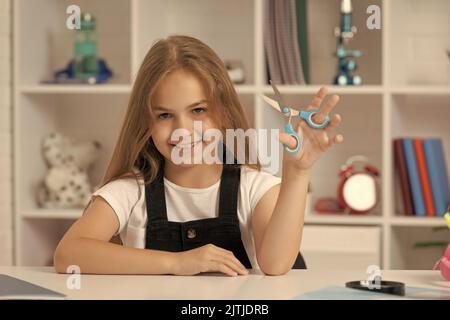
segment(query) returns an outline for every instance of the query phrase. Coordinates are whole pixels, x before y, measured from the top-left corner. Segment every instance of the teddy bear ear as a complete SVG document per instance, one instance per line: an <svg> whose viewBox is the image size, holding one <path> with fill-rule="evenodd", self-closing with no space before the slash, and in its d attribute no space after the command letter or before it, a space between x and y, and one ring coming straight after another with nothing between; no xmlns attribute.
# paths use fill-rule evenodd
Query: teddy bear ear
<svg viewBox="0 0 450 320"><path fill-rule="evenodd" d="M61 134L60 134L56 132L52 132L47 135L46 139L48 142L53 144L58 142L60 141L62 137Z"/></svg>
<svg viewBox="0 0 450 320"><path fill-rule="evenodd" d="M41 145L43 150L48 149L52 147L52 138L51 140L50 135L46 135L48 136L43 137L41 141Z"/></svg>

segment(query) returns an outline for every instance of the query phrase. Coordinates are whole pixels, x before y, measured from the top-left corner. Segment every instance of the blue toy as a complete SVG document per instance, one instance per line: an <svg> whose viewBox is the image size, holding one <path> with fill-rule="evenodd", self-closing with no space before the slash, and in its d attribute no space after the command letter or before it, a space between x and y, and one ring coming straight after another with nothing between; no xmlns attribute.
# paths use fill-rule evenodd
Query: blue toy
<svg viewBox="0 0 450 320"><path fill-rule="evenodd" d="M345 46L357 31L356 27L352 25L352 4L351 0L341 0L341 26L335 28L335 35L337 38L337 48L336 55L338 59L338 73L334 80L334 84L339 85L362 85L362 78L358 75L352 75L351 72L357 69L357 64L354 58L362 57L361 51L357 50L346 50Z"/></svg>
<svg viewBox="0 0 450 320"><path fill-rule="evenodd" d="M74 53L74 57L69 63L65 69L57 70L53 75L53 79L49 81L44 81L44 83L80 83L95 84L107 82L112 77L113 73L107 65L105 61L97 58L97 43L96 28L97 22L93 15L89 13L84 13L81 18L80 29L76 31L75 36Z"/></svg>
<svg viewBox="0 0 450 320"><path fill-rule="evenodd" d="M319 124L314 122L312 119L314 115L320 110L318 109L313 109L306 111L299 111L289 108L283 99L279 91L275 85L270 80L270 83L275 93L277 101L274 100L264 95L262 96L265 101L274 108L282 113L286 117L288 117L288 123L285 124L284 129L285 132L296 139L297 145L295 149L292 149L285 145L285 150L290 154L297 154L301 150L302 144L300 138L297 133L293 128L291 122L292 116L298 116L302 119L312 128L317 129L321 129L325 128L329 125L330 121L330 117L328 115L323 122Z"/></svg>
<svg viewBox="0 0 450 320"><path fill-rule="evenodd" d="M57 70L59 71L54 72L54 78L53 83L90 83L88 84L102 83L106 82L112 77L113 73L107 64L105 60L101 59L97 59L97 72L96 76L84 79L76 79L75 74L76 64L73 58L69 63L65 69Z"/></svg>

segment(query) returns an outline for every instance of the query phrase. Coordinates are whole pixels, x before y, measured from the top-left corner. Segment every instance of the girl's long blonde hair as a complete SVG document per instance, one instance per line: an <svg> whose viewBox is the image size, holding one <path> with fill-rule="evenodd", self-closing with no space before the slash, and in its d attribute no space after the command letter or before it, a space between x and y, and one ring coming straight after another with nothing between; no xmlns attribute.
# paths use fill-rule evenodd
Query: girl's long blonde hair
<svg viewBox="0 0 450 320"><path fill-rule="evenodd" d="M151 137L151 127L154 120L151 112L151 102L155 89L161 80L169 73L179 69L190 72L196 76L202 83L208 100L213 108L218 129L224 133L226 129L248 129L249 125L233 85L223 62L211 48L196 38L182 35L172 35L165 39L158 40L147 53L138 72L130 97L127 110L117 142L105 174L101 182L100 187L113 180L130 176L138 179L143 178L146 184L152 182L156 177L160 168L164 163L164 158L156 148ZM245 165L260 170L261 166L258 160L256 164L248 164L248 156L246 151L245 160ZM249 151L249 144L246 139L245 144L245 150Z"/></svg>

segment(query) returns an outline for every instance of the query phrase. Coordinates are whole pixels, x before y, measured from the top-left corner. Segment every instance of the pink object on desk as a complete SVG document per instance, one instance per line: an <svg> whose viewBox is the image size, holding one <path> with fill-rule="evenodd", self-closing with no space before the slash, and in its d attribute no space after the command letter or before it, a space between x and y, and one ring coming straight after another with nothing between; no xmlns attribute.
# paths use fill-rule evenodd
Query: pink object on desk
<svg viewBox="0 0 450 320"><path fill-rule="evenodd" d="M433 270L435 270L440 269L442 276L448 281L450 281L450 244L449 244L445 252L443 257L437 262L433 268Z"/></svg>

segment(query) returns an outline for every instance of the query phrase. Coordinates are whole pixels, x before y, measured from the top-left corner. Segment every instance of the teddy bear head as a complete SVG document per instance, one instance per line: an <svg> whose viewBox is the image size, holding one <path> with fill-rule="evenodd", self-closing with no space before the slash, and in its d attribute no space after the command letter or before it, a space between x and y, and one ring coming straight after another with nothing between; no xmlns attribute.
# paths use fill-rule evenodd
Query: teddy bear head
<svg viewBox="0 0 450 320"><path fill-rule="evenodd" d="M98 141L94 141L77 145L73 144L64 136L58 133L51 133L43 139L42 145L43 155L48 167L62 167L72 165L82 170L86 170L95 160L98 156L101 145Z"/></svg>

